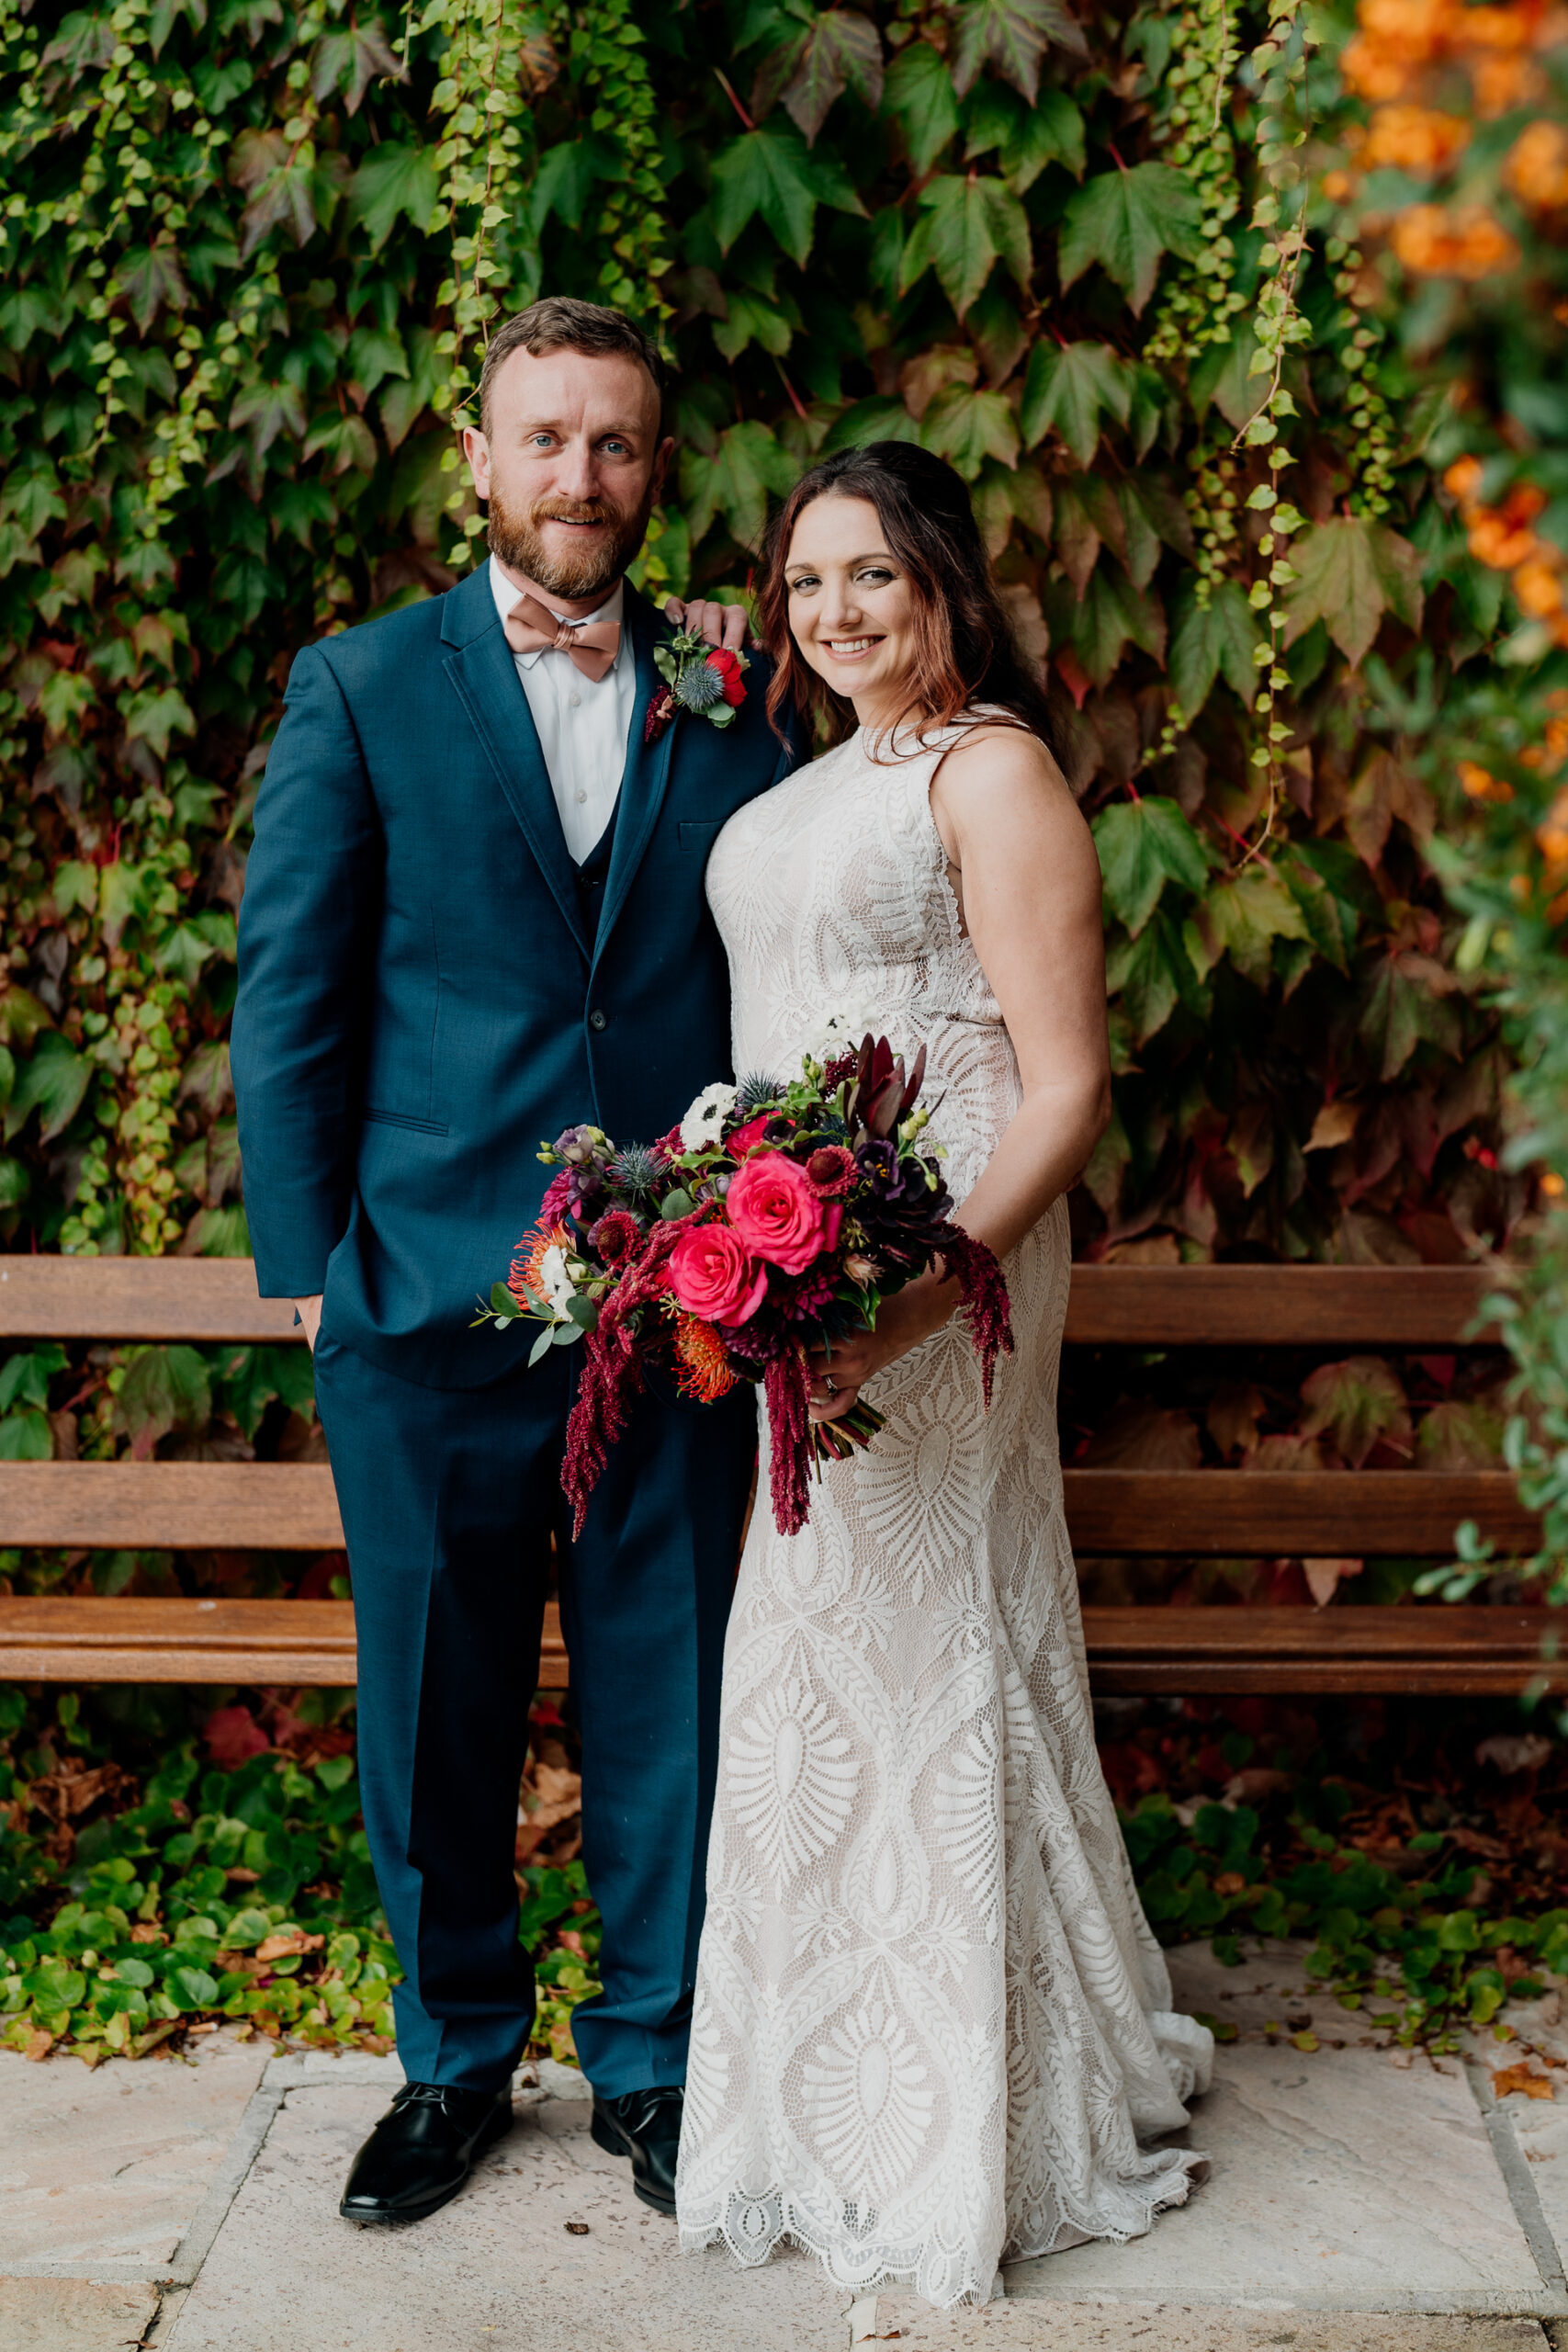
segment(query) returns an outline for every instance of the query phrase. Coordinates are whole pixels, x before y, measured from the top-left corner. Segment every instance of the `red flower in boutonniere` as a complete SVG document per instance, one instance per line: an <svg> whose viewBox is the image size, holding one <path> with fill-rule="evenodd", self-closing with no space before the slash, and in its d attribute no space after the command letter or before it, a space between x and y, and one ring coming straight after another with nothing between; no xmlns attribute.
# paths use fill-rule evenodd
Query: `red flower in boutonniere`
<svg viewBox="0 0 1568 2352"><path fill-rule="evenodd" d="M682 631L655 649L654 661L665 683L651 698L645 720L644 741L654 743L680 710L688 711L722 729L732 722L735 711L747 696L742 675L749 665L745 655L724 648L711 649L697 631Z"/></svg>
<svg viewBox="0 0 1568 2352"><path fill-rule="evenodd" d="M732 708L737 707L746 699L746 689L742 681L743 662L741 657L729 649L720 648L709 650L705 666L717 673L720 678L723 699Z"/></svg>

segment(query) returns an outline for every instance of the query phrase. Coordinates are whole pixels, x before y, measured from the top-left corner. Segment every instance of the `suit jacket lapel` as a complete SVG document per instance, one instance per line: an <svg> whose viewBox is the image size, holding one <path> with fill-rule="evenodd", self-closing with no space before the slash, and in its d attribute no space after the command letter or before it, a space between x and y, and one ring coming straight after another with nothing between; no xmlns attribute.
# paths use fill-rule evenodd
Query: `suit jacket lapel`
<svg viewBox="0 0 1568 2352"><path fill-rule="evenodd" d="M625 594L624 616L635 650L637 685L604 897L594 952L594 964L603 955L649 844L667 790L673 741L680 720L672 720L654 745L645 743L643 731L649 705L662 682L654 665L653 650L663 624L649 605L628 582Z"/></svg>
<svg viewBox="0 0 1568 2352"><path fill-rule="evenodd" d="M444 665L501 787L578 945L586 956L588 948L580 916L575 879L534 721L491 592L486 563L446 595L443 619Z"/></svg>

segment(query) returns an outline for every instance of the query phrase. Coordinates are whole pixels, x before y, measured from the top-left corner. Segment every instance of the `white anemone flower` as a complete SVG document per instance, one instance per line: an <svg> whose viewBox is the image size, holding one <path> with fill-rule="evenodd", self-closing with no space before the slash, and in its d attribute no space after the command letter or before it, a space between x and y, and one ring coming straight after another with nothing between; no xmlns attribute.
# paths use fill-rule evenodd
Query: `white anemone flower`
<svg viewBox="0 0 1568 2352"><path fill-rule="evenodd" d="M846 998L825 1018L816 1023L800 1039L801 1057L808 1056L824 1066L844 1053L857 1051L866 1035L875 1037L887 1034L887 1009L870 995L859 999Z"/></svg>
<svg viewBox="0 0 1568 2352"><path fill-rule="evenodd" d="M558 1245L546 1250L539 1262L538 1280L547 1300L558 1321L570 1319L569 1304L578 1295L569 1269L565 1250Z"/></svg>
<svg viewBox="0 0 1568 2352"><path fill-rule="evenodd" d="M681 1123L680 1131L682 1147L687 1152L696 1152L719 1142L724 1123L733 1111L737 1098L735 1087L730 1082L721 1081L710 1085L694 1100Z"/></svg>

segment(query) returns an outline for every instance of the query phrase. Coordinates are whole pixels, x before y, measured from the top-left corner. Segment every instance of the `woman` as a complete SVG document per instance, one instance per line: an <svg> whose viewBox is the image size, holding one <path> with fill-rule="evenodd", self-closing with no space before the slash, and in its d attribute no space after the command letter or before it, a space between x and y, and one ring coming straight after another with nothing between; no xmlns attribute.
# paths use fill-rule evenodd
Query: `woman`
<svg viewBox="0 0 1568 2352"><path fill-rule="evenodd" d="M810 1036L848 1008L905 1051L928 1047L925 1095L962 1222L1003 1260L1017 1344L984 1411L979 1369L947 1283L931 1275L891 1299L872 1333L814 1360L813 1412L841 1415L863 1386L888 1423L867 1452L827 1472L803 1533L783 1539L764 1510L753 1515L728 1636L720 1759L678 2184L682 2244L723 2242L750 2265L786 2236L817 2253L849 2287L906 2279L937 2305L989 2297L998 2262L1145 2230L1156 2209L1182 2201L1203 2160L1183 2151L1142 2152L1136 2137L1184 2124L1183 2099L1207 2084L1212 2037L1171 2010L1168 1972L1141 1911L1095 1747L1055 1428L1057 1361L1070 1270L1066 1198L1110 1114L1099 875L1091 841L1046 747L1043 700L1018 661L963 482L946 464L910 445L886 442L825 460L796 485L771 537L761 628L779 662L772 694L857 731L728 821L712 854L706 887L731 962L736 1070L788 1074Z"/></svg>

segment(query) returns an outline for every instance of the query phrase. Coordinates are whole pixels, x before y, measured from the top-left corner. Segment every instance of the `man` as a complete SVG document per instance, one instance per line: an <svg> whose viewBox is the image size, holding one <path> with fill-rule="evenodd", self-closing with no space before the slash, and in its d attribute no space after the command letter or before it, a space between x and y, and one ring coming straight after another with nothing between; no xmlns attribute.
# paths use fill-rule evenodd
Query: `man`
<svg viewBox="0 0 1568 2352"><path fill-rule="evenodd" d="M509 2083L533 2021L533 1971L516 1939L513 1836L553 1532L559 1538L562 1607L583 1750L584 1865L604 1921L603 1992L574 2018L599 2144L630 2156L637 2195L670 2213L700 1920L723 1634L754 1450L750 1390L708 1408L650 1394L598 1485L581 1542L568 1543L558 1478L576 1358L558 1350L527 1371L520 1334L469 1327L541 1199L540 1142L585 1119L624 1142L652 1140L729 1064L728 968L702 888L707 854L725 820L787 767L763 717L762 664L728 729L686 711L647 743L660 621L626 579L668 467L659 356L632 322L595 304L547 300L492 336L465 451L489 516L490 561L446 594L307 648L297 659L260 797L242 920L233 1068L260 1291L294 1298L315 1351L317 1387L351 1558L357 1623L361 1788L372 1853L405 1981L394 1996L406 2085L356 2158L340 2211L363 2222L421 2217L445 2203L511 2117Z"/></svg>

